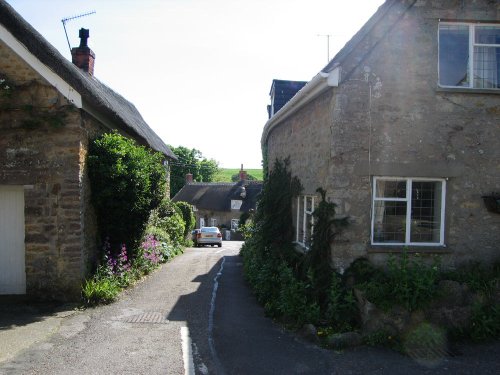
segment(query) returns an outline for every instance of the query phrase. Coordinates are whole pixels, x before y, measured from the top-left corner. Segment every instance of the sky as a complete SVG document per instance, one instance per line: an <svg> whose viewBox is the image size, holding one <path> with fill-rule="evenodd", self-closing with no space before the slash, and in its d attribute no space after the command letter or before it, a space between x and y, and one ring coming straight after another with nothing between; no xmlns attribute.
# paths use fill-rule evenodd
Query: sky
<svg viewBox="0 0 500 375"><path fill-rule="evenodd" d="M44 0L6 0L20 14L70 61L71 55L61 19L96 11L94 14L66 21L65 25L71 47L79 46L78 30L83 27L90 30L89 46L95 53L95 76L135 105L145 120L166 144L199 149L205 158L214 159L224 168L239 168L242 163L245 169L260 168L262 159L260 143L263 127L268 119L267 106L270 102L269 92L273 79L310 81L362 26L384 1L379 0Z"/></svg>

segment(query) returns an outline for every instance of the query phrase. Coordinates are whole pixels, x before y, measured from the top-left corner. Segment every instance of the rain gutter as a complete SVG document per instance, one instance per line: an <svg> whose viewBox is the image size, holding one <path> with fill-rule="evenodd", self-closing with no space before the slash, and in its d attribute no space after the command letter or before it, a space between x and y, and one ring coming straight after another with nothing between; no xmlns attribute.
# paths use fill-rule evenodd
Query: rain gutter
<svg viewBox="0 0 500 375"><path fill-rule="evenodd" d="M289 101L275 114L265 124L260 144L265 145L268 137L272 129L273 129L299 110L301 108L324 92L330 87L338 86L340 71L340 67L336 67L332 71L328 72L322 71L315 76Z"/></svg>

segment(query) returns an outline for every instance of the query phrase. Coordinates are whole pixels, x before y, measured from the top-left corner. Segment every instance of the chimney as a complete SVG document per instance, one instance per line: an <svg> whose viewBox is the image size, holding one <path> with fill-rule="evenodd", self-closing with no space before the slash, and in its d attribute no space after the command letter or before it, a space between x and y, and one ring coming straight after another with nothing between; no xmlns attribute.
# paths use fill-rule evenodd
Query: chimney
<svg viewBox="0 0 500 375"><path fill-rule="evenodd" d="M241 164L241 168L239 172L239 175L240 181L246 180L247 178L247 172L243 170L243 164Z"/></svg>
<svg viewBox="0 0 500 375"><path fill-rule="evenodd" d="M193 183L193 174L189 173L187 173L185 177L185 181L187 185L188 184Z"/></svg>
<svg viewBox="0 0 500 375"><path fill-rule="evenodd" d="M93 51L89 48L87 44L87 40L89 36L89 30L82 28L79 31L80 42L80 46L71 49L72 58L72 62L79 68L84 71L92 75L94 74L94 67L95 55Z"/></svg>

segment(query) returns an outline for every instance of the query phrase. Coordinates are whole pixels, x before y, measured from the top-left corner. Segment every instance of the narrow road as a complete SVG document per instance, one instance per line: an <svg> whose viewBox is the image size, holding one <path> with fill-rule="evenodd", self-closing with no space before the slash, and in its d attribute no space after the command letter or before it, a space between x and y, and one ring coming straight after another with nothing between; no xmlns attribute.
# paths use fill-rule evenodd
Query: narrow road
<svg viewBox="0 0 500 375"><path fill-rule="evenodd" d="M222 248L191 248L125 293L116 303L80 312L64 318L59 328L52 334L32 345L9 360L0 363L0 374L216 374L220 375L277 374L498 374L500 367L500 347L499 343L468 347L457 357L443 358L433 363L419 363L389 350L368 348L361 348L341 353L325 350L299 340L264 316L263 310L257 303L242 279L242 260L238 255L241 242L224 242Z"/></svg>

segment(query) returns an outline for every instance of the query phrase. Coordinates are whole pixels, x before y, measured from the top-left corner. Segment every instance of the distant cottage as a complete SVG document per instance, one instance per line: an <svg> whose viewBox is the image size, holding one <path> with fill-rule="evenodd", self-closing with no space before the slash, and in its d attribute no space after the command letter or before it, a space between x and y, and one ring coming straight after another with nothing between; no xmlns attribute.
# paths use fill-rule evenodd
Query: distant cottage
<svg viewBox="0 0 500 375"><path fill-rule="evenodd" d="M246 172L242 170L239 175L240 181L233 183L215 183L193 182L190 173L186 177L186 183L180 191L173 197L172 201L185 201L192 205L196 217L197 229L206 226L217 226L234 232L238 227L240 216L244 213L249 213L256 208L257 200L262 188L262 181L248 181ZM233 239L238 238L238 235L235 237L233 232Z"/></svg>
<svg viewBox="0 0 500 375"><path fill-rule="evenodd" d="M68 61L11 7L4 0L0 0L0 294L22 294L42 298L74 299L80 296L80 286L96 256L96 219L91 204L86 161L89 139L99 134L115 130L145 146L160 152L165 156L165 166L176 157L162 140L152 131L132 104L93 76L95 54L87 46L88 30L80 30L81 46L72 49L73 64Z"/></svg>

